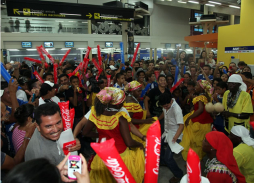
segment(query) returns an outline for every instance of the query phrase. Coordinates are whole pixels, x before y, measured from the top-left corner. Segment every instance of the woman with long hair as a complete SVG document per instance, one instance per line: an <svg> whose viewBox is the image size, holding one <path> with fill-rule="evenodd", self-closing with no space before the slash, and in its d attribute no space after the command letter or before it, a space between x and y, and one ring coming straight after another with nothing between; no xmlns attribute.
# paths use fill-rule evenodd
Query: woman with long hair
<svg viewBox="0 0 254 183"><path fill-rule="evenodd" d="M201 53L200 57L198 61L198 67L201 68L199 67L203 68L206 64L207 54L205 50L204 49Z"/></svg>
<svg viewBox="0 0 254 183"><path fill-rule="evenodd" d="M99 137L99 143L103 138L107 140L114 138L115 142L115 146L125 164L137 183L142 183L144 176L144 152L139 148L143 148L142 144L132 139L130 133L130 125L131 119L127 113L119 109L121 109L126 98L124 91L117 88L107 87L102 90L96 95L95 104L91 109L91 114L84 130L83 133L86 136L91 132L94 127L97 129ZM93 160L91 164L90 179L92 183L115 182L115 180L103 162L97 154Z"/></svg>
<svg viewBox="0 0 254 183"><path fill-rule="evenodd" d="M201 160L203 158L205 154L202 150L202 142L206 134L211 131L211 123L213 122L213 118L210 115L205 109L205 105L209 102L211 101L211 97L213 93L213 88L209 82L205 80L199 80L196 85L195 90L198 95L198 96L194 98L192 102L194 106L192 111L184 116L184 121L185 125L183 133L183 136L181 144L183 146L184 150L182 151L182 155L185 161L187 159L187 155L190 147L191 148L198 154L198 155Z"/></svg>

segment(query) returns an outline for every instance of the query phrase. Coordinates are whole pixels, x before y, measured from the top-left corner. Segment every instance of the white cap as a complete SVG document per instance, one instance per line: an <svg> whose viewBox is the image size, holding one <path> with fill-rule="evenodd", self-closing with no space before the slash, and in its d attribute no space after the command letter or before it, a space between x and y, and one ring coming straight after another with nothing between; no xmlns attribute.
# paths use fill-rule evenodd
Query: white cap
<svg viewBox="0 0 254 183"><path fill-rule="evenodd" d="M240 137L241 137L242 141L249 146L252 146L254 149L254 139L250 137L250 136L249 132L250 133L248 129L240 125L239 125L232 127L231 132L232 133L237 136Z"/></svg>
<svg viewBox="0 0 254 183"><path fill-rule="evenodd" d="M164 61L160 61L159 64L164 64Z"/></svg>
<svg viewBox="0 0 254 183"><path fill-rule="evenodd" d="M54 87L54 83L53 83L49 81L47 81L43 82L51 86L52 87Z"/></svg>
<svg viewBox="0 0 254 183"><path fill-rule="evenodd" d="M117 70L117 68L112 65L109 66L111 70Z"/></svg>
<svg viewBox="0 0 254 183"><path fill-rule="evenodd" d="M10 64L14 64L15 62L14 61L10 61Z"/></svg>
<svg viewBox="0 0 254 183"><path fill-rule="evenodd" d="M1 98L4 92L4 90L0 90L0 96Z"/></svg>
<svg viewBox="0 0 254 183"><path fill-rule="evenodd" d="M242 91L246 91L247 90L247 86L246 85L243 81L241 76L237 74L234 74L229 77L228 82L236 83L240 83L241 84L240 88Z"/></svg>

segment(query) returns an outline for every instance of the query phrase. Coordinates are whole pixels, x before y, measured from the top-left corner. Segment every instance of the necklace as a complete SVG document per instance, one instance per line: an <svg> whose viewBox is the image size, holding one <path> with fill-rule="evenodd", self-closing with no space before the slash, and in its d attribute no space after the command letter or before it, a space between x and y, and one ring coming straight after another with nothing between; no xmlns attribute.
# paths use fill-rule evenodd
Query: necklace
<svg viewBox="0 0 254 183"><path fill-rule="evenodd" d="M131 96L138 104L139 102L134 96L129 93L128 97L129 96Z"/></svg>
<svg viewBox="0 0 254 183"><path fill-rule="evenodd" d="M119 109L111 108L107 108L104 110L109 111L119 111Z"/></svg>

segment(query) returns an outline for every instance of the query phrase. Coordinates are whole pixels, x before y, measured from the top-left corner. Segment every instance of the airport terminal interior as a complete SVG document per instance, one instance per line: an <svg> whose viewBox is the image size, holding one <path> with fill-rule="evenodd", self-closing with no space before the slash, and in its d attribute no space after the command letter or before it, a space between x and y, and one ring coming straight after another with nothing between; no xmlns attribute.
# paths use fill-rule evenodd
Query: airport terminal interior
<svg viewBox="0 0 254 183"><path fill-rule="evenodd" d="M93 183L226 183L254 183L254 94L254 33L254 0L74 0L1 0L1 86L0 90L1 106L1 183L38 183L42 182L53 183L64 182Z"/></svg>

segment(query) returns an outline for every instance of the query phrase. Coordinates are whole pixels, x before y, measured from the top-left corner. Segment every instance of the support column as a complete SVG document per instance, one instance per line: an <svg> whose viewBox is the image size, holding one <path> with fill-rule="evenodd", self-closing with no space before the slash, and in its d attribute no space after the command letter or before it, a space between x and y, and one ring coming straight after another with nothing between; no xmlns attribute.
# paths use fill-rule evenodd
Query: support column
<svg viewBox="0 0 254 183"><path fill-rule="evenodd" d="M91 20L88 20L88 34L92 34L92 25Z"/></svg>
<svg viewBox="0 0 254 183"><path fill-rule="evenodd" d="M152 55L153 51L151 47L150 50L150 60L154 59L152 57Z"/></svg>
<svg viewBox="0 0 254 183"><path fill-rule="evenodd" d="M128 22L121 22L122 24L122 40L124 48L124 58L126 62L127 60L127 54L128 40L127 42L128 38L127 33L128 32L124 31L128 29Z"/></svg>
<svg viewBox="0 0 254 183"><path fill-rule="evenodd" d="M230 15L230 25L234 25L235 17L235 15Z"/></svg>
<svg viewBox="0 0 254 183"><path fill-rule="evenodd" d="M208 6L205 6L204 4L204 13L203 11L204 15L208 15Z"/></svg>
<svg viewBox="0 0 254 183"><path fill-rule="evenodd" d="M157 60L157 48L155 48L154 51L154 59L156 63Z"/></svg>

